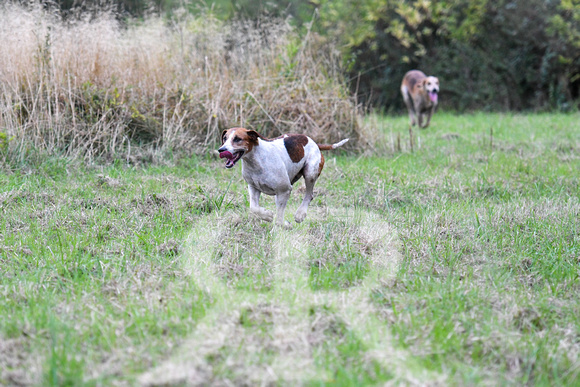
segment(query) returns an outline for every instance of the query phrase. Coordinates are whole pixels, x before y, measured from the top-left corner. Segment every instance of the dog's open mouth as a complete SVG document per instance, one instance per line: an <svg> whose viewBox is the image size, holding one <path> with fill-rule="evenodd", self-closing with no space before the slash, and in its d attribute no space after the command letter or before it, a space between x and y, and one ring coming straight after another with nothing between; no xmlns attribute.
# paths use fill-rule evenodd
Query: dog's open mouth
<svg viewBox="0 0 580 387"><path fill-rule="evenodd" d="M437 91L430 91L429 94L430 100L435 103L437 102L438 98L438 96Z"/></svg>
<svg viewBox="0 0 580 387"><path fill-rule="evenodd" d="M224 151L220 153L219 157L222 158L226 158L226 168L232 168L236 163L243 155L245 151L236 151L233 155L230 151Z"/></svg>

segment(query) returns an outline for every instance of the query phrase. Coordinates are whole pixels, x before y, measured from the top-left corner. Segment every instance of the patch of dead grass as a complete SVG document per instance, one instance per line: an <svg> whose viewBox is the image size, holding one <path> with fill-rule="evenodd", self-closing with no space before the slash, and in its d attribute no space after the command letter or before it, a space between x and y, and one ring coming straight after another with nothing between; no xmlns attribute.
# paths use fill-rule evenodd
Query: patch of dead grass
<svg viewBox="0 0 580 387"><path fill-rule="evenodd" d="M6 339L0 337L0 384L14 386L28 386L38 384L41 366L41 356L34 354L25 338L14 338Z"/></svg>
<svg viewBox="0 0 580 387"><path fill-rule="evenodd" d="M311 38L301 43L289 24L282 20L263 19L255 23L239 21L227 23L218 20L209 11L196 17L184 10L175 13L171 22L152 16L138 22L129 20L123 27L112 12L96 12L90 20L69 16L65 21L50 6L26 5L9 2L0 7L0 82L2 90L0 124L10 141L8 147L11 154L18 154L28 147L48 152L108 160L119 158L133 165L147 164L159 159L157 152L186 152L199 151L216 142L223 127L247 126L268 137L290 132L306 133L319 142L332 143L345 138L351 139L347 147L368 146L359 130L356 102L348 96L336 51ZM299 51L288 48L302 45Z"/></svg>

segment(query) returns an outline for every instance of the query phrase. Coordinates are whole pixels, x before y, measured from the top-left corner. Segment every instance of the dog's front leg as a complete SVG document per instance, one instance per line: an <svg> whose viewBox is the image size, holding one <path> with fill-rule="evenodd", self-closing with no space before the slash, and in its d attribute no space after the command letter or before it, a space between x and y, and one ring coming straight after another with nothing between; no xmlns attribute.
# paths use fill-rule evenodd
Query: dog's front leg
<svg viewBox="0 0 580 387"><path fill-rule="evenodd" d="M276 220L276 224L287 229L292 228L291 224L284 220L284 214L287 202L290 196L291 192L291 187L289 190L283 191L277 193L275 198L277 210Z"/></svg>
<svg viewBox="0 0 580 387"><path fill-rule="evenodd" d="M426 124L425 122L424 128L427 128L429 126L432 115L434 111L435 107L431 107L426 114L427 119L426 120Z"/></svg>
<svg viewBox="0 0 580 387"><path fill-rule="evenodd" d="M255 214L262 219L269 222L273 221L273 212L265 209L259 206L259 199L262 192L258 190L251 185L248 185L250 202L250 211Z"/></svg>
<svg viewBox="0 0 580 387"><path fill-rule="evenodd" d="M416 114L417 120L417 124L419 128L423 128L423 113L422 113L419 111L418 110Z"/></svg>

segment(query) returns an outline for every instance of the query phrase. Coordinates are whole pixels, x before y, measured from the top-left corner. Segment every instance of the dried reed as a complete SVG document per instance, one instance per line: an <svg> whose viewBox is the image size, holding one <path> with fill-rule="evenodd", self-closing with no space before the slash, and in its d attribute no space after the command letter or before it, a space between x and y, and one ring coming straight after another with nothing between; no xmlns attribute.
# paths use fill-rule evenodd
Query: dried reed
<svg viewBox="0 0 580 387"><path fill-rule="evenodd" d="M352 147L364 146L360 140L356 104L347 91L333 50L317 44L314 34L300 40L288 24L280 20L223 23L208 13L194 16L186 12L176 12L171 20L152 17L122 25L111 11L65 20L57 13L38 7L25 7L11 3L0 6L0 133L5 135L4 147L20 154L31 148L75 157L91 158L123 154L131 146L150 146L156 149L188 152L214 144L223 128L234 126L252 127L268 137L287 132L306 133L319 142L331 142L350 136Z"/></svg>

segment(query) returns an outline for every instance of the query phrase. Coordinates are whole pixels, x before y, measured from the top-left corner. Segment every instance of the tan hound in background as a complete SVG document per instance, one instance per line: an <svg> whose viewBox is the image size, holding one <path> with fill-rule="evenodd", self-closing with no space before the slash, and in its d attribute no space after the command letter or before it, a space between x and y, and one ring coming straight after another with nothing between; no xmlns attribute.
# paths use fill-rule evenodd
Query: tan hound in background
<svg viewBox="0 0 580 387"><path fill-rule="evenodd" d="M401 92L408 109L412 127L417 123L419 127L426 128L428 127L432 116L438 104L439 82L438 78L431 76L427 77L424 73L418 70L410 70L404 77L401 86ZM427 120L423 126L424 115Z"/></svg>
<svg viewBox="0 0 580 387"><path fill-rule="evenodd" d="M324 158L320 151L335 149L346 143L348 138L332 145L316 144L311 138L300 134L287 134L275 139L266 139L255 131L242 128L230 128L222 133L222 146L218 149L221 158L226 158L226 168L232 168L241 158L242 162L242 176L248 184L250 203L250 211L266 221L273 221L273 212L259 206L259 199L261 194L274 195L277 209L276 224L290 229L290 223L284 221L284 211L292 189L292 185L303 176L305 181L305 196L295 215L295 220L298 224L305 219L309 204L313 198L313 188L324 166Z"/></svg>

